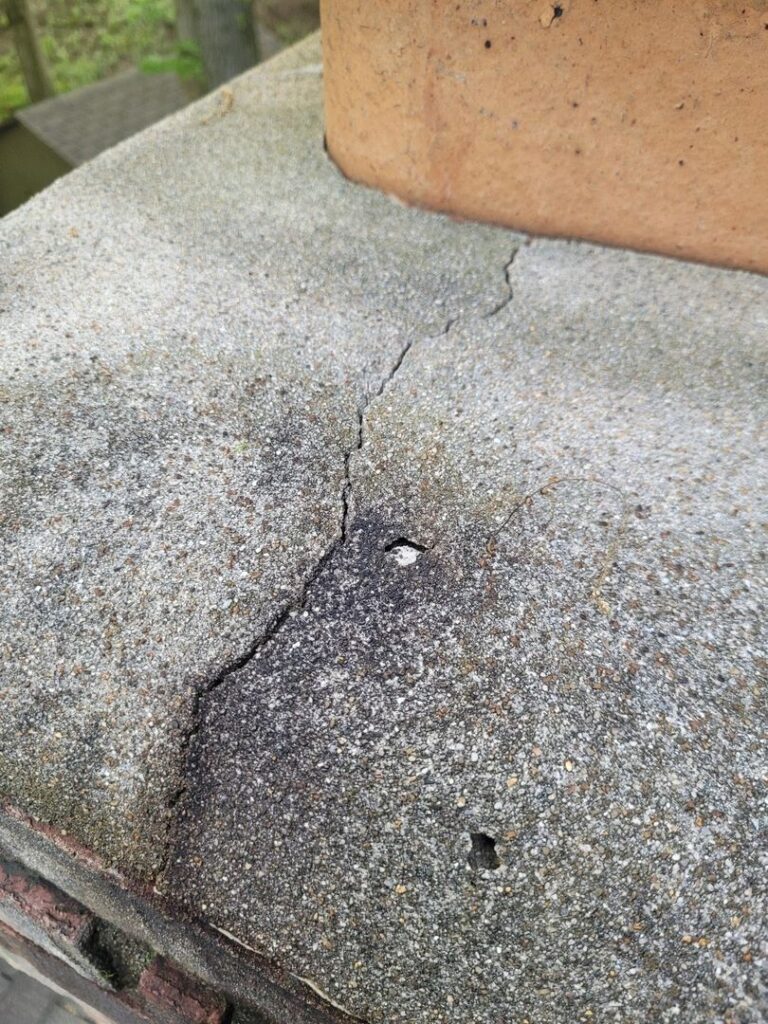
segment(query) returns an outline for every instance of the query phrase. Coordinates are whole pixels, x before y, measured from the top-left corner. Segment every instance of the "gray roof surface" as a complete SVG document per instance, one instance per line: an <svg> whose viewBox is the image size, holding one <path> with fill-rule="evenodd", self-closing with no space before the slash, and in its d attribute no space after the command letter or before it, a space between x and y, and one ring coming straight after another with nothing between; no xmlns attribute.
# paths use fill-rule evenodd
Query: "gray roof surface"
<svg viewBox="0 0 768 1024"><path fill-rule="evenodd" d="M175 73L146 74L136 69L131 69L98 82L21 109L15 115L19 121L73 166L77 166L186 105L190 99Z"/></svg>
<svg viewBox="0 0 768 1024"><path fill-rule="evenodd" d="M94 1024L93 1019L83 1010L28 975L20 972L0 957L0 1020L5 1024Z"/></svg>
<svg viewBox="0 0 768 1024"><path fill-rule="evenodd" d="M233 83L234 103L210 97L69 176L0 224L2 422L0 788L15 804L67 830L122 871L145 878L192 913L270 957L349 1012L371 1021L561 1024L573 1020L755 1024L768 1016L766 902L765 389L768 279L586 245L537 240L412 210L345 181L323 156L316 41Z"/></svg>

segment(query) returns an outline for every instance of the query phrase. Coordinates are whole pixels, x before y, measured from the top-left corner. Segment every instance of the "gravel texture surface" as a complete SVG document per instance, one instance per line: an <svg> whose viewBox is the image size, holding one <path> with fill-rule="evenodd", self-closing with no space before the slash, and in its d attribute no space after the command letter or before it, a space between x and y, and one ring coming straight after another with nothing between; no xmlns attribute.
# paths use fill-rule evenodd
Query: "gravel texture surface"
<svg viewBox="0 0 768 1024"><path fill-rule="evenodd" d="M69 830L125 871L153 876L170 899L284 966L341 1007L371 1022L506 1024L762 1022L768 1017L765 558L768 279L576 244L535 241L410 210L344 182L322 156L316 54L310 44L77 172L1 225L4 398L0 788L16 803Z"/></svg>
<svg viewBox="0 0 768 1024"><path fill-rule="evenodd" d="M319 94L316 43L310 43L304 66L293 70L294 51L72 174L0 224L0 595L0 791L26 809L70 831L113 864L150 878L162 863L168 812L182 786L180 771L196 691L245 654L301 589L318 560L340 534L346 454L357 444L358 410L396 360L407 338L438 332L463 309L492 307L504 290L500 269L513 243L505 232L426 217L345 182L323 155Z"/></svg>

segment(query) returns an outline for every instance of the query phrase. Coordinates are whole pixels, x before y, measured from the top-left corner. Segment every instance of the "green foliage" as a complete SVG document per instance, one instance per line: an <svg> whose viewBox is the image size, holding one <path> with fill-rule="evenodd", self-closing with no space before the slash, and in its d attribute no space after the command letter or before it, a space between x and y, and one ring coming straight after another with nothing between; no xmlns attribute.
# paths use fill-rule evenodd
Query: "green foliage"
<svg viewBox="0 0 768 1024"><path fill-rule="evenodd" d="M25 87L13 74L6 77L0 66L0 120L2 120L11 112L25 105L27 101L27 95Z"/></svg>
<svg viewBox="0 0 768 1024"><path fill-rule="evenodd" d="M198 48L191 42L177 43L174 26L174 0L32 0L43 48L49 62L56 90L62 92L77 88L132 66L137 66L149 73L172 71L184 79L203 80L203 67ZM313 29L317 22L317 0L256 0L260 20L283 42L290 43ZM11 33L3 19L0 2L0 122L28 102ZM243 0L245 13L250 12L250 0Z"/></svg>
<svg viewBox="0 0 768 1024"><path fill-rule="evenodd" d="M87 84L131 66L140 65L148 57L176 62L186 70L190 62L188 56L180 53L175 38L173 0L33 0L41 41L50 66L57 91L64 92ZM25 104L27 100L10 30L0 21L0 121ZM175 63L169 70L177 70Z"/></svg>
<svg viewBox="0 0 768 1024"><path fill-rule="evenodd" d="M125 19L130 24L137 24L163 26L173 25L173 7L167 0L126 0Z"/></svg>
<svg viewBox="0 0 768 1024"><path fill-rule="evenodd" d="M175 72L181 79L203 81L205 76L204 66L199 47L193 40L177 42L173 53L165 56L156 54L152 54L141 60L139 66L142 71L149 74L168 72Z"/></svg>

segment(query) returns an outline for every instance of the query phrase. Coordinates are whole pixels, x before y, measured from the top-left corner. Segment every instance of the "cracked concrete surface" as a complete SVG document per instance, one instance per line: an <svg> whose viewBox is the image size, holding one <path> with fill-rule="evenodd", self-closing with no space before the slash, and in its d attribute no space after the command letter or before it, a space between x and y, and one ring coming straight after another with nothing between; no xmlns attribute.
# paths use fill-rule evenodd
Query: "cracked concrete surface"
<svg viewBox="0 0 768 1024"><path fill-rule="evenodd" d="M243 655L237 661L203 684L196 687L192 695L192 708L189 726L180 743L185 763L178 788L171 795L167 805L169 811L173 812L187 794L187 761L191 747L199 733L204 701L233 674L246 667L264 647L272 643L289 620L305 608L311 589L327 564L334 556L339 546L347 543L350 506L353 498L353 484L351 472L351 462L355 453L362 451L365 441L366 415L371 404L381 397L394 379L415 342L414 337L408 337L392 365L372 393L366 393L357 409L357 429L356 444L343 453L344 476L341 489L340 524L337 537L310 569L294 599L282 607ZM446 336L458 318L451 318L440 334ZM486 317L493 315L505 306L508 300L504 298Z"/></svg>
<svg viewBox="0 0 768 1024"><path fill-rule="evenodd" d="M323 155L317 66L295 51L234 84L234 105L222 114L216 95L119 147L61 182L0 225L0 334L3 377L0 520L3 666L0 688L0 789L7 798L78 837L110 863L150 879L163 863L168 814L184 787L179 750L194 725L196 696L243 659L297 601L325 551L338 539L346 453L357 443L357 411L395 362L406 339L434 332L465 309L490 307L503 287L492 269L502 264L510 244L505 232L479 227L460 232L445 218L425 234L421 215L345 182Z"/></svg>
<svg viewBox="0 0 768 1024"><path fill-rule="evenodd" d="M272 956L363 1019L389 1021L762 1020L766 1012L765 754L764 501L766 482L763 363L768 319L768 281L566 243L536 242L522 248L510 273L515 299L490 320L481 313L414 347L389 388L367 410L365 442L353 456L348 541L327 559L300 612L210 701L190 765L190 788L165 890L185 894L185 905ZM387 554L396 537L420 546L420 556L402 564Z"/></svg>
<svg viewBox="0 0 768 1024"><path fill-rule="evenodd" d="M0 226L0 244L12 268L1 301L6 376L2 584L4 596L0 790L18 805L71 832L122 871L150 878L172 906L258 951L355 1016L372 1021L560 1024L573 1020L756 1024L767 1017L766 886L765 408L768 280L567 242L537 241L409 210L345 182L322 157L314 43L235 83L233 109L218 117L213 97L65 180Z"/></svg>

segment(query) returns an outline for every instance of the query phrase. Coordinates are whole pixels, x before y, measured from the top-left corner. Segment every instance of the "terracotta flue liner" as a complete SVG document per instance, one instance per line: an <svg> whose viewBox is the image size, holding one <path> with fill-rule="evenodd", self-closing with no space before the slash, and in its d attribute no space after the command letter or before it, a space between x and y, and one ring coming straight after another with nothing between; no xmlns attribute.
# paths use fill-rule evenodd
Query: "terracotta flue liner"
<svg viewBox="0 0 768 1024"><path fill-rule="evenodd" d="M766 272L768 268L768 2L764 0L564 0L556 6L536 0L484 0L444 2L433 0L322 0L327 145L344 174L420 205L541 234L576 237Z"/></svg>

